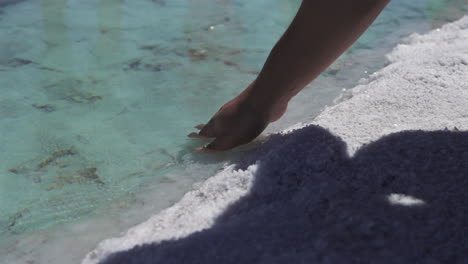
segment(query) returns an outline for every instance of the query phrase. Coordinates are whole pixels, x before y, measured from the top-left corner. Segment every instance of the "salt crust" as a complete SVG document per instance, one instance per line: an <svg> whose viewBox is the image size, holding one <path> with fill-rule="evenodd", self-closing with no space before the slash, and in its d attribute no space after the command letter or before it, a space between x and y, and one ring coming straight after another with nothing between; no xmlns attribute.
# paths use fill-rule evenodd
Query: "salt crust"
<svg viewBox="0 0 468 264"><path fill-rule="evenodd" d="M98 248L88 254L82 263L95 263L110 252L128 249L138 244L147 243L164 240L181 238L197 231L208 228L212 225L217 216L219 216L227 206L241 197L248 191L251 186L252 182L257 166L252 164L246 171L236 170L234 165L230 165L217 175L206 180L198 189L188 192L178 203L154 216L145 222L128 230L122 238L110 239L101 242Z"/></svg>
<svg viewBox="0 0 468 264"><path fill-rule="evenodd" d="M415 130L433 131L438 130L447 130L464 131L468 129L468 15L458 21L444 26L425 35L416 34L409 37L406 44L399 45L388 56L390 63L387 67L370 76L366 84L360 85L352 90L351 98L325 110L309 124L315 125L326 129L346 143L348 155L354 156L360 148L387 135L402 131ZM227 166L223 171L205 181L199 188L188 193L176 204L154 216L147 221L132 228L120 237L105 240L83 260L83 264L97 263L113 252L130 249L136 245L172 239L179 239L198 231L210 228L227 207L248 194L254 180L254 176L258 168L258 164L254 164L244 170L236 169L234 165ZM321 240L317 240L316 251L328 245L319 245ZM321 257L331 260L339 260L338 256L330 256ZM269 150L278 152L285 149L272 147ZM287 131L297 130L304 125L299 125ZM426 263L439 263L435 258ZM305 132L298 132L296 137L300 138ZM285 144L283 140L278 140L277 145ZM466 144L466 137L461 137L462 143ZM436 138L438 135L421 137ZM410 132L408 136L418 138ZM271 157L272 153L262 153ZM319 136L320 132L311 134Z"/></svg>

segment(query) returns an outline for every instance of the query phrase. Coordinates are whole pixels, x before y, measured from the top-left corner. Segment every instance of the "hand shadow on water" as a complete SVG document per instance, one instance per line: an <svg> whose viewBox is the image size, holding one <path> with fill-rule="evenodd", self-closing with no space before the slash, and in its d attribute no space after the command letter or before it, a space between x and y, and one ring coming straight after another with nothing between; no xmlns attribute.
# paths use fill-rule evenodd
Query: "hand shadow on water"
<svg viewBox="0 0 468 264"><path fill-rule="evenodd" d="M310 126L286 135L276 135L242 162L238 167L243 169L258 161L259 165L251 191L225 211L211 228L193 234L181 239L137 246L130 250L113 254L101 263L140 263L178 263L269 263L467 263L468 253L468 132L432 131L405 131L386 136L361 148L352 158L347 155L345 143L321 127Z"/></svg>

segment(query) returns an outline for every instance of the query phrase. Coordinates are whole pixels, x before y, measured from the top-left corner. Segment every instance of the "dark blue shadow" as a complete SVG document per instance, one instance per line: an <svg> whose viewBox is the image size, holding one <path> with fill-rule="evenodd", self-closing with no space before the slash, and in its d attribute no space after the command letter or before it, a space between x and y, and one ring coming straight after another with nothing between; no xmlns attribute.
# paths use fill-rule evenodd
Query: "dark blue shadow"
<svg viewBox="0 0 468 264"><path fill-rule="evenodd" d="M407 131L389 135L363 147L351 158L347 154L344 142L318 126L310 126L283 136L275 136L239 165L242 169L259 160L260 164L252 191L233 205L218 219L213 227L193 234L182 239L138 246L127 251L115 253L100 264L199 263L234 263L238 264L263 263L328 263L332 264L367 263L432 263L468 263L468 132L435 131L431 132ZM421 203L412 206L391 203L388 198L391 194L406 195L417 199Z"/></svg>

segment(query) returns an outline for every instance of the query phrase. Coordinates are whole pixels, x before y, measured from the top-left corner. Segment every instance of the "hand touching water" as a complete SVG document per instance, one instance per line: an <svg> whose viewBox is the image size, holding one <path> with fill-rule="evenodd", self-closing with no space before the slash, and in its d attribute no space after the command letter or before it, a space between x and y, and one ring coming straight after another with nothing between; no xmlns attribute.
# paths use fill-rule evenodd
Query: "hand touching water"
<svg viewBox="0 0 468 264"><path fill-rule="evenodd" d="M202 131L190 134L191 137L206 137L215 139L206 147L198 151L207 152L218 150L226 150L249 142L257 137L266 127L269 123L278 119L284 114L289 100L322 72L352 44L364 32L380 13L390 0L362 0L358 1L340 0L314 1L303 0L298 12L287 30L271 51L256 81L252 84L238 96L224 105L211 119L206 125L196 126Z"/></svg>
<svg viewBox="0 0 468 264"><path fill-rule="evenodd" d="M261 98L255 98L251 92L255 83L252 83L238 96L227 103L211 118L207 124L202 124L195 127L201 131L198 133L190 133L190 137L214 138L214 140L205 147L196 150L201 152L224 151L249 142L253 140L266 128L268 124L280 118L286 110L286 105L282 106L264 105L261 104Z"/></svg>

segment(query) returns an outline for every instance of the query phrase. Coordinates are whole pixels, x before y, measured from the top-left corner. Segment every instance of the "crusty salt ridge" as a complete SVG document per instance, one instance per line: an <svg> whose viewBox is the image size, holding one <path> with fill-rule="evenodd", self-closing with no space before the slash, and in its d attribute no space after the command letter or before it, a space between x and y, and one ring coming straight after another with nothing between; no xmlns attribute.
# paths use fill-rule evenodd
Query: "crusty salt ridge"
<svg viewBox="0 0 468 264"><path fill-rule="evenodd" d="M325 128L346 142L349 153L354 154L358 148L391 133L408 130L438 130L449 129L468 130L468 15L458 21L444 26L425 35L414 35L408 38L407 44L399 45L388 57L391 64L369 77L366 84L360 85L353 89L351 98L325 110L311 123ZM211 226L215 217L221 214L226 207L246 194L251 186L256 164L243 171L235 171L232 165L206 181L197 189L186 194L178 203L156 215L147 221L127 231L122 237L105 240L83 260L83 264L96 263L113 252L131 248L135 245L173 238L179 238Z"/></svg>
<svg viewBox="0 0 468 264"><path fill-rule="evenodd" d="M98 248L88 254L82 263L96 263L111 252L128 249L138 244L184 237L194 232L210 227L213 223L215 218L220 215L227 206L244 195L251 186L254 173L256 169L255 165L250 166L246 171L234 170L235 165L230 165L215 176L208 179L197 189L189 192L177 203L171 207L150 218L149 220L130 229L122 237L105 240L99 244Z"/></svg>
<svg viewBox="0 0 468 264"><path fill-rule="evenodd" d="M351 91L353 98L327 109L312 122L319 125L329 130L340 137L347 143L350 154L354 153L360 146L388 134L400 131L417 129L428 130L452 129L455 127L461 130L468 130L468 17L466 16L458 21L444 26L425 35L414 34L408 38L408 44L400 44L387 56L391 64L369 77L368 84L357 86Z"/></svg>

